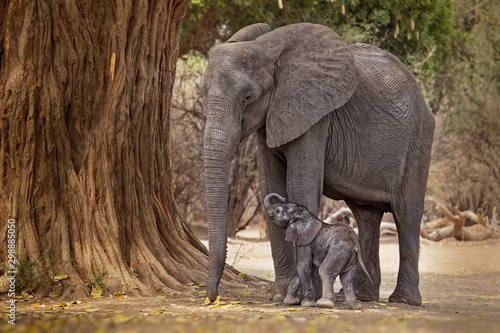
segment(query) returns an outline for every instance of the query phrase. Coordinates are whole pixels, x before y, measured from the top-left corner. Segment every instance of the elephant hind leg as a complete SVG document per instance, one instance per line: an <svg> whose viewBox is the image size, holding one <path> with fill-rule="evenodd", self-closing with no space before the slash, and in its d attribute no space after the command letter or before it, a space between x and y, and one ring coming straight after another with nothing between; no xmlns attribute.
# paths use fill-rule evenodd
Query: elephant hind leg
<svg viewBox="0 0 500 333"><path fill-rule="evenodd" d="M373 286L363 270L359 269L356 271L354 279L354 287L358 299L365 301L377 301L379 297L379 290L381 282L381 275L379 255L380 224L384 212L382 209L368 205L360 205L350 200L345 201L353 213L357 223L359 232L359 237L362 259L373 282Z"/></svg>
<svg viewBox="0 0 500 333"><path fill-rule="evenodd" d="M406 202L406 205L395 209L393 213L395 219L398 235L400 257L400 261L397 281L397 285L394 292L389 298L389 302L406 303L412 305L421 305L422 300L419 290L419 278L418 267L419 245L420 223L423 213L423 201L421 202Z"/></svg>
<svg viewBox="0 0 500 333"><path fill-rule="evenodd" d="M360 309L361 307L360 303L357 298L354 291L354 279L356 274L357 268L355 264L350 270L340 275L340 279L344 292L347 305L352 309Z"/></svg>
<svg viewBox="0 0 500 333"><path fill-rule="evenodd" d="M336 247L332 245L330 248L328 253L321 264L318 270L322 285L322 297L316 302L316 306L324 308L333 308L335 300L334 285L335 280L342 272L345 267L350 261L351 253L350 251L346 251L340 247Z"/></svg>

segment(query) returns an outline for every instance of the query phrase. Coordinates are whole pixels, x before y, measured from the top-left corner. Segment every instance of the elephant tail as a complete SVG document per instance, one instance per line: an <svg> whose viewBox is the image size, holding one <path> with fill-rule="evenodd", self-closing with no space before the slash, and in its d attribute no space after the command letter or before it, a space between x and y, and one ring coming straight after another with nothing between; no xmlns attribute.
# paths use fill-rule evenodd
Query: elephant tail
<svg viewBox="0 0 500 333"><path fill-rule="evenodd" d="M374 285L370 275L362 259L360 241L359 243L359 239L353 229L349 226L348 227L351 231L355 241L356 245L355 249L354 249L357 255L357 259L359 263L359 264L367 276L370 282L372 287L374 287Z"/></svg>
<svg viewBox="0 0 500 333"><path fill-rule="evenodd" d="M357 257L359 264L369 279L370 283L371 283L372 287L374 286L371 277L366 268L363 262L361 254L360 247L358 246L355 250L357 254Z"/></svg>

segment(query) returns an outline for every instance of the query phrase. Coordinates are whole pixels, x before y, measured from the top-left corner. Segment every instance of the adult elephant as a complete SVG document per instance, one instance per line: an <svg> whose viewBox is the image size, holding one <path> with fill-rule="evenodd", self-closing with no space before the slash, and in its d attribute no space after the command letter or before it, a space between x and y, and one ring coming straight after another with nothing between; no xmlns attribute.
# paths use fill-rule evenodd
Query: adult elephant
<svg viewBox="0 0 500 333"><path fill-rule="evenodd" d="M261 175L261 194L277 193L293 202L306 206L312 213L317 214L322 193L335 200L345 200L357 220L363 259L374 282L373 288L363 271L356 276L355 285L358 298L362 300L378 300L381 277L379 258L379 228L383 212L394 213L399 238L400 262L397 285L389 301L420 305L418 262L419 235L435 122L421 94L416 80L405 66L394 56L376 47L364 44L347 45L336 33L327 27L308 23L299 23L271 30L267 24L257 24L245 27L226 42L212 47L202 81L202 90L207 109L207 119L204 137L204 152L210 259L207 293L210 300L215 300L226 257L228 215L227 210L230 164L239 142L253 132L258 132ZM286 293L286 287L296 272L293 244L285 242L284 230L268 223L276 280L272 289L275 301L281 300Z"/></svg>

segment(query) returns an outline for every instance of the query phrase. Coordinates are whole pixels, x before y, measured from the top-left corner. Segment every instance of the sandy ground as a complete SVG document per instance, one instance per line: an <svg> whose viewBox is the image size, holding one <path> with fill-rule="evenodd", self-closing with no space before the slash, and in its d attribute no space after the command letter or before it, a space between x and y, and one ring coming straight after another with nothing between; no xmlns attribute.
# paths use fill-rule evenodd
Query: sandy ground
<svg viewBox="0 0 500 333"><path fill-rule="evenodd" d="M19 302L17 309L16 326L8 325L6 316L7 310L3 304L0 332L221 332L367 332L500 332L500 240L462 243L451 239L437 243L421 240L420 268L421 280L420 288L424 303L418 307L386 302L395 287L398 265L398 248L396 236L384 236L381 243L382 286L380 302L362 303L362 310L353 311L346 308L345 303L338 302L333 310L328 309L292 307L267 301L264 297L269 282L261 282L259 286L247 288L243 285L225 284L220 293L223 300L216 306L203 305L205 295L203 286L191 286L192 291L176 294L161 295L149 297L105 298L93 300L84 300L80 303L63 306L56 300L48 299ZM270 280L274 279L269 243L237 239L229 241L227 261L242 272ZM255 237L251 232L241 237Z"/></svg>

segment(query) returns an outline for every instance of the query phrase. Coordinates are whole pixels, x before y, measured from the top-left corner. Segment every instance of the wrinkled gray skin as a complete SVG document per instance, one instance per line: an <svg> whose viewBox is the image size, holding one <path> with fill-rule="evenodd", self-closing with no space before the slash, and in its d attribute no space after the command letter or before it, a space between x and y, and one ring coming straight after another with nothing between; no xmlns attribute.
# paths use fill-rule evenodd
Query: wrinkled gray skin
<svg viewBox="0 0 500 333"><path fill-rule="evenodd" d="M251 25L240 30L227 42L212 47L202 81L202 90L207 111L204 141L204 152L207 210L209 229L209 269L207 283L207 296L213 301L218 294L218 287L225 263L227 239L229 172L232 158L241 140L252 133L258 132L262 195L275 192L305 207L317 216L321 194L336 200L344 199L357 220L363 260L373 280L373 287L365 274L356 273L354 284L359 300L378 300L380 286L379 243L379 227L383 212L393 212L398 231L400 254L400 264L397 285L389 301L421 305L418 268L419 234L434 128L434 118L421 95L417 82L405 66L394 56L376 47L364 44L347 45L335 32L325 26L303 23L278 28L272 31L266 24ZM275 302L283 300L288 284L296 273L293 245L284 240L284 230L268 222L276 279L270 295Z"/></svg>
<svg viewBox="0 0 500 333"><path fill-rule="evenodd" d="M299 304L303 306L315 306L327 308L333 308L335 298L333 286L336 277L340 275L340 279L348 306L353 309L360 309L361 307L355 295L353 281L359 264L371 282L371 279L362 260L359 240L350 226L342 223L326 224L312 214L303 206L288 202L278 194L272 193L266 196L264 203L268 219L277 226L286 230L285 240L296 244L296 255L297 275L289 284L287 294L283 302L290 305ZM312 275L314 266L317 267L322 285L322 297L316 301ZM302 288L303 299L301 303L297 296L300 285ZM270 201L275 198L281 202L274 204Z"/></svg>

